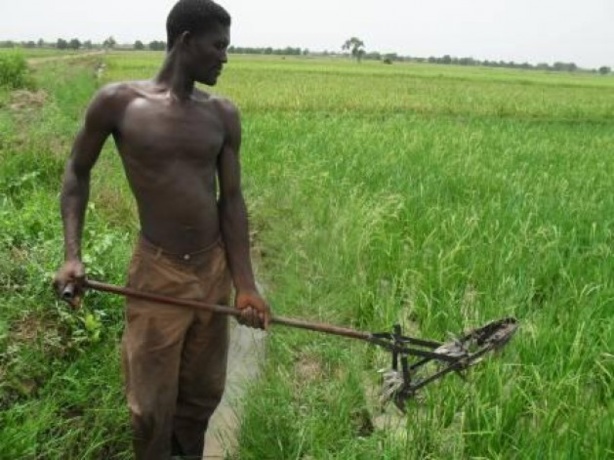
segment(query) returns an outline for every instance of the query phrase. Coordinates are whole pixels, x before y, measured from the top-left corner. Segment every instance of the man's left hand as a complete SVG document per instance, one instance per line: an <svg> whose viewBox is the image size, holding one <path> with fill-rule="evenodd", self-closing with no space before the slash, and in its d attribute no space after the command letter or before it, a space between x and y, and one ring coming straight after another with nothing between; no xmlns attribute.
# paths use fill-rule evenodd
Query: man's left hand
<svg viewBox="0 0 614 460"><path fill-rule="evenodd" d="M236 318L240 323L250 327L268 330L271 317L271 312L269 306L259 293L256 291L239 291L236 296L235 303L235 308L241 311L241 315Z"/></svg>

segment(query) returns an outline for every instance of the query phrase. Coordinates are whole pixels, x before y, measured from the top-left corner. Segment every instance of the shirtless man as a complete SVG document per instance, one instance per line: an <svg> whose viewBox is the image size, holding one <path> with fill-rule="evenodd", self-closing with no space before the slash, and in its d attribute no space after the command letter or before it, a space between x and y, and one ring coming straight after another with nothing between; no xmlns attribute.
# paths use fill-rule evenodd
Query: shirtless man
<svg viewBox="0 0 614 460"><path fill-rule="evenodd" d="M81 242L91 171L107 138L112 136L121 157L128 181L137 203L141 232L129 267L128 286L142 291L218 304L229 302L232 283L235 289L235 307L241 310L240 321L253 327L268 328L270 309L257 290L250 260L247 215L241 190L239 154L241 131L238 111L229 101L212 96L195 88L195 82L215 85L228 56L230 17L224 9L210 0L179 0L167 17L168 52L159 73L150 81L127 82L109 85L100 90L88 107L84 124L77 136L65 172L61 201L65 241L65 263L56 275L55 288L60 294L69 285L74 286L77 302L83 293L84 268L81 258ZM128 299L122 349L126 392L133 430L133 443L137 459L156 460L178 455L201 458L209 418L221 399L225 383L228 334L227 316Z"/></svg>

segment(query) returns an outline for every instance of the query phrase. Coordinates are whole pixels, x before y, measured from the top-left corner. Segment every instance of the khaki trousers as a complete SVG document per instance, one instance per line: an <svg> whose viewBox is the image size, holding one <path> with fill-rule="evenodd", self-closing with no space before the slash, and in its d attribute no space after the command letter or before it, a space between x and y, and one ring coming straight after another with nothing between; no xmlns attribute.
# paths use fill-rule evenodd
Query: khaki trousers
<svg viewBox="0 0 614 460"><path fill-rule="evenodd" d="M126 325L122 341L122 355L126 395L132 423L134 451L138 460L168 460L171 456L182 455L186 458L201 458L204 446L204 436L211 416L221 399L225 385L228 342L228 324L226 316L189 308L164 305L136 299L128 299L126 309ZM134 252L129 271L128 286L138 290L184 299L200 300L207 303L228 304L231 290L231 279L227 265L224 247L219 243L195 254L183 255L168 254L141 238Z"/></svg>

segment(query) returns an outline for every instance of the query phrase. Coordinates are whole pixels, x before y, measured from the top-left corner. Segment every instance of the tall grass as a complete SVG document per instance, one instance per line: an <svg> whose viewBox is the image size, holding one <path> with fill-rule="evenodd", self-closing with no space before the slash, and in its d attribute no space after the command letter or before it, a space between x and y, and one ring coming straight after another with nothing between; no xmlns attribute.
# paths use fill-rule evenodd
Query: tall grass
<svg viewBox="0 0 614 460"><path fill-rule="evenodd" d="M614 455L612 261L614 142L614 81L605 78L512 71L308 60L235 58L215 91L233 99L244 113L243 176L255 241L258 274L276 313L349 325L369 331L385 330L400 322L412 335L440 339L495 318L514 314L521 322L520 331L501 356L473 369L468 383L451 377L426 389L419 400L410 402L407 417L388 419L376 402L377 370L389 364L386 355L359 342L276 328L270 335L265 374L249 391L237 459L604 458ZM95 86L92 68L61 64L43 68L37 78L51 95L40 123L30 123L25 142L13 117L2 113L0 120L11 136L1 149L2 215L8 223L2 247L4 303L0 303L0 342L5 346L0 364L4 383L0 390L0 446L11 446L11 456L38 458L108 458L129 456L116 344L121 325L118 300L91 294L86 311L73 314L54 301L45 284L60 258L60 227L55 206L65 148ZM108 147L97 166L87 233L89 265L98 277L121 283L135 224L133 206L116 154ZM107 59L107 80L149 78L156 70L161 53L116 54ZM32 324L51 333L31 338Z"/></svg>
<svg viewBox="0 0 614 460"><path fill-rule="evenodd" d="M0 113L0 214L2 221L0 247L0 458L40 459L93 458L129 458L128 423L122 395L117 342L121 330L122 314L120 301L95 295L90 297L82 310L72 311L56 300L50 289L52 276L62 260L62 236L58 205L58 198L61 176L70 145L85 103L96 87L89 64L73 67L47 67L37 75L38 82L48 93L47 97L30 99L28 93L21 92L9 97L14 103ZM88 210L85 257L96 276L122 282L125 258L131 243L128 228L109 224L109 219L93 203ZM59 70L64 78L57 78Z"/></svg>
<svg viewBox="0 0 614 460"><path fill-rule="evenodd" d="M370 454L384 458L448 458L450 437L458 441L454 457L548 458L601 458L612 452L612 308L611 258L612 226L612 130L588 124L529 123L523 120L431 118L409 114L380 120L367 113L335 118L315 115L287 119L281 132L275 115L259 117L247 125L252 137L250 196L262 229L266 273L272 274L272 297L278 312L351 324L367 330L384 330L399 321L421 336L439 338L497 317L513 315L521 319L521 331L501 359L482 369L477 369L469 386L452 379L428 391L427 402L410 406L407 441L397 454L379 440L397 436L383 432L366 442L356 432L336 440L343 445L343 456L310 430L307 443L293 437L283 428L288 408L313 408L295 424L329 432L339 425L339 415L351 416L353 410L378 411L367 402L358 406L335 387L343 382L350 388L357 384L347 376L369 374L382 365L363 347L311 336L282 332L273 335L271 348L279 349L270 365L267 382L260 382L248 400L252 408L244 429L253 437L239 457L246 458L271 444L317 458L364 458ZM315 386L336 399L327 403L332 412L320 411L302 387L284 396L269 389L301 381L300 366L286 376L279 367L294 369L308 350L315 350L316 362L328 363L333 352L339 365ZM259 439L260 426L280 423Z"/></svg>
<svg viewBox="0 0 614 460"><path fill-rule="evenodd" d="M0 88L3 87L10 89L17 89L31 86L32 81L29 77L27 63L25 57L20 52L13 52L9 53L0 53Z"/></svg>

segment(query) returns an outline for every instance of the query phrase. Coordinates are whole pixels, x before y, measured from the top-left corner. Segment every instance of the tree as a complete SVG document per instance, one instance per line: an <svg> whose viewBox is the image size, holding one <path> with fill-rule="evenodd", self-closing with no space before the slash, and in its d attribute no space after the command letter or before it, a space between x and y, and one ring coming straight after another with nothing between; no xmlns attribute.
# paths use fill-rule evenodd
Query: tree
<svg viewBox="0 0 614 460"><path fill-rule="evenodd" d="M395 61L399 61L400 59L397 53L387 53L383 56L384 58L384 60L388 60L391 63Z"/></svg>
<svg viewBox="0 0 614 460"><path fill-rule="evenodd" d="M68 48L75 50L77 50L81 47L81 43L79 39L74 38L70 40L70 41L68 44Z"/></svg>
<svg viewBox="0 0 614 460"><path fill-rule="evenodd" d="M153 41L148 44L149 49L153 51L161 51L165 49L166 47L166 43L162 41Z"/></svg>
<svg viewBox="0 0 614 460"><path fill-rule="evenodd" d="M361 61L365 53L365 46L363 41L356 37L352 37L346 41L342 46L342 50L349 50L351 54L358 62L362 62Z"/></svg>
<svg viewBox="0 0 614 460"><path fill-rule="evenodd" d="M103 48L109 49L113 49L117 43L113 36L111 36L104 40L103 44Z"/></svg>
<svg viewBox="0 0 614 460"><path fill-rule="evenodd" d="M57 49L63 50L68 48L68 42L65 40L61 38L60 37L57 41L56 46Z"/></svg>
<svg viewBox="0 0 614 460"><path fill-rule="evenodd" d="M555 62L552 68L556 71L564 71L573 72L577 69L577 65L574 63Z"/></svg>
<svg viewBox="0 0 614 460"><path fill-rule="evenodd" d="M603 66L599 68L598 71L601 75L606 75L610 73L611 72L611 68L607 66Z"/></svg>
<svg viewBox="0 0 614 460"><path fill-rule="evenodd" d="M145 48L145 47L142 41L138 40L136 40L134 44L134 49L137 50L144 50Z"/></svg>
<svg viewBox="0 0 614 460"><path fill-rule="evenodd" d="M92 49L93 47L92 41L90 40L86 40L83 44L83 48L88 49Z"/></svg>
<svg viewBox="0 0 614 460"><path fill-rule="evenodd" d="M457 60L459 65L468 66L476 65L476 61L471 57L463 57Z"/></svg>

